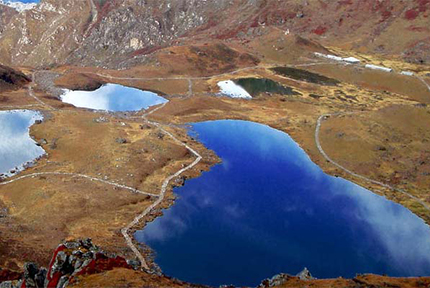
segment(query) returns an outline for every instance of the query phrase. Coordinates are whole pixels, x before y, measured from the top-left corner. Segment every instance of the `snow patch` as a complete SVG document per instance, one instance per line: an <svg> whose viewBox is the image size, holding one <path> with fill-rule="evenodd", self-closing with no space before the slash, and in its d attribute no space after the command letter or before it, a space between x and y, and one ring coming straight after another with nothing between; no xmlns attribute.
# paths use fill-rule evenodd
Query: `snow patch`
<svg viewBox="0 0 430 288"><path fill-rule="evenodd" d="M350 57L344 58L338 56L327 54L326 54L315 52L314 54L319 57L321 57L336 61L345 62L353 64L357 64L360 63L360 60L354 57Z"/></svg>
<svg viewBox="0 0 430 288"><path fill-rule="evenodd" d="M414 72L408 71L401 71L400 73L401 75L410 76L414 76Z"/></svg>
<svg viewBox="0 0 430 288"><path fill-rule="evenodd" d="M379 66L371 64L366 64L365 67L369 69L378 70L386 72L393 72L393 69L381 66Z"/></svg>
<svg viewBox="0 0 430 288"><path fill-rule="evenodd" d="M221 81L216 84L220 87L221 94L226 95L233 98L242 98L251 99L252 97L244 88L238 85L230 80L227 81Z"/></svg>
<svg viewBox="0 0 430 288"><path fill-rule="evenodd" d="M348 58L343 58L343 61L350 63L357 64L355 63L360 63L360 60L354 57L346 57Z"/></svg>

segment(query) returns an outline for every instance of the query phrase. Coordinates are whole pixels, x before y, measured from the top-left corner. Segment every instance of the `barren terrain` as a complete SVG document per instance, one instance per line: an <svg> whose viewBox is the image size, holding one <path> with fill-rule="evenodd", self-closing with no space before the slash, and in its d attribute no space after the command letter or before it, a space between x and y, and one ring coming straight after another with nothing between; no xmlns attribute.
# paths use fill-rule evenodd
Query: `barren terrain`
<svg viewBox="0 0 430 288"><path fill-rule="evenodd" d="M430 67L420 64L405 63L402 59L383 58L357 46L352 53L346 46L325 48L319 44L271 27L258 29L266 30L258 41L203 41L199 39L151 51L148 62L123 70L63 65L49 69L19 67L33 83L23 83L0 94L0 110L31 109L42 111L45 121L31 128L31 134L48 153L32 167L13 178L0 182L0 211L7 211L0 218L0 266L16 272L27 262L32 261L47 266L56 247L64 240L89 237L106 251L131 259L138 256L125 239L122 230L161 197L163 185L167 185L166 196L128 231L128 236L161 214L160 209L169 207L174 202L172 187L183 184L185 179L197 176L219 161L216 155L188 136L184 125L191 122L219 119L242 119L266 124L289 134L323 170L332 175L341 176L403 205L430 224L430 157L428 124L430 120ZM153 113L142 111L135 113L108 113L77 108L61 102L58 97L59 87L90 90L109 82L157 92L170 100L167 104L153 109ZM80 278L74 285L78 287L91 287L108 285L137 287L146 286L174 287L188 284L130 269L116 269ZM278 95L274 93L260 93L251 100L235 99L220 96L216 82L250 77L270 79L299 92L294 95ZM429 279L392 279L375 276L360 276L353 280L338 279L307 282L293 278L278 287L368 287L372 285L398 285L402 287L422 287L429 284ZM358 57L362 64L350 65L316 57L313 52L326 52L330 50L339 55ZM363 63L384 65L395 69L392 73L365 69ZM196 161L196 156L185 145L196 151L203 159L179 175L175 174ZM326 159L316 144L316 131L323 150L341 169ZM133 243L150 263L149 248ZM317 122L321 115L332 115L324 118L317 132ZM414 76L400 75L403 70L414 71ZM281 65L289 74L275 73Z"/></svg>

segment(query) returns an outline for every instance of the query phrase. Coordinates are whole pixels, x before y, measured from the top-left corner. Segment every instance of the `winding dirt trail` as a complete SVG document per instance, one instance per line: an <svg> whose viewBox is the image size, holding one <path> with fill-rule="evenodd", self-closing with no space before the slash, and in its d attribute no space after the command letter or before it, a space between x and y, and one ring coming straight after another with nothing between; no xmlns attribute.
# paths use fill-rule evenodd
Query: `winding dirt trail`
<svg viewBox="0 0 430 288"><path fill-rule="evenodd" d="M421 77L417 75L416 77L426 86L430 93L430 84L429 84Z"/></svg>
<svg viewBox="0 0 430 288"><path fill-rule="evenodd" d="M318 149L325 159L338 168L354 177L370 183L378 185L396 192L401 193L407 196L421 204L430 214L430 209L428 205L423 201L415 196L401 189L396 188L387 184L374 180L358 174L348 169L331 159L326 153L323 149L321 144L319 135L320 133L322 122L330 117L342 115L342 113L337 113L333 114L324 114L319 117L317 121L315 132L315 142Z"/></svg>
<svg viewBox="0 0 430 288"><path fill-rule="evenodd" d="M113 182L98 178L92 177L87 175L74 173L58 172L37 172L39 173L34 173L21 176L8 181L0 182L0 186L1 186L13 183L17 181L18 181L29 178L34 178L38 176L65 176L83 178L92 181L100 182L108 185L123 189L128 190L134 193L137 193L150 196L153 197L157 197L160 195L142 191L131 187Z"/></svg>
<svg viewBox="0 0 430 288"><path fill-rule="evenodd" d="M242 68L229 72L213 75L209 76L195 77L178 76L174 77L118 77L100 73L90 72L85 72L82 74L87 74L94 75L105 78L109 79L120 80L130 80L143 81L141 80L148 81L152 81L156 80L160 81L167 80L207 80L216 77L226 76L229 75L233 75L243 71L251 70L255 69L264 68L276 67L274 66L269 66L271 67L258 65L256 66L246 67Z"/></svg>
<svg viewBox="0 0 430 288"><path fill-rule="evenodd" d="M188 150L194 155L196 156L196 159L190 164L181 169L174 174L167 177L163 182L158 199L140 214L131 222L125 227L121 231L125 239L127 244L141 262L141 266L147 270L151 270L147 263L144 257L140 252L138 248L134 244L132 238L129 234L129 230L131 229L139 223L141 219L150 213L164 200L168 185L169 185L170 181L177 177L186 171L192 168L198 164L202 160L202 156L196 151L186 144L177 139L174 135L162 128L161 124L156 122L149 121L146 117L162 108L169 102L166 102L142 116L146 123L157 127L158 128L176 142Z"/></svg>

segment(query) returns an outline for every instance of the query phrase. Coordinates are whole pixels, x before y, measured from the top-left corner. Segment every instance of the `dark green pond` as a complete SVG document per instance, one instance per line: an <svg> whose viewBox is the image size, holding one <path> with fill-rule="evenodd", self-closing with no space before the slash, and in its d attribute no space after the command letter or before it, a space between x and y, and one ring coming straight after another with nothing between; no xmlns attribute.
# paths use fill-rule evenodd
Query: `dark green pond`
<svg viewBox="0 0 430 288"><path fill-rule="evenodd" d="M254 97L259 95L263 93L271 93L283 95L302 95L295 91L290 87L283 85L270 79L262 78L242 78L234 80L234 82L244 88L248 93Z"/></svg>

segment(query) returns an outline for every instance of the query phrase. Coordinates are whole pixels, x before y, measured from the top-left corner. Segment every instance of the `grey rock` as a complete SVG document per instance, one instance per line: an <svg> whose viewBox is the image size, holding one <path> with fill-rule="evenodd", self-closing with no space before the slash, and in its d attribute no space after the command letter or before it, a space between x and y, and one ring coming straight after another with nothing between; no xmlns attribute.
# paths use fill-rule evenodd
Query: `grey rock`
<svg viewBox="0 0 430 288"><path fill-rule="evenodd" d="M94 247L93 242L92 244L92 240L91 238L87 238L83 240L81 240L81 245L86 248L89 249Z"/></svg>
<svg viewBox="0 0 430 288"><path fill-rule="evenodd" d="M109 121L106 117L102 116L98 117L100 118L93 119L93 122L98 123L108 123Z"/></svg>
<svg viewBox="0 0 430 288"><path fill-rule="evenodd" d="M74 267L75 270L77 270L82 267L83 263L81 260L76 260Z"/></svg>
<svg viewBox="0 0 430 288"><path fill-rule="evenodd" d="M37 287L36 280L35 281L36 276L39 271L37 264L31 262L24 264L24 278L26 283L26 287Z"/></svg>
<svg viewBox="0 0 430 288"><path fill-rule="evenodd" d="M124 144L128 143L128 140L124 138L116 138L116 140L115 141L120 144Z"/></svg>
<svg viewBox="0 0 430 288"><path fill-rule="evenodd" d="M299 277L299 279L304 280L311 280L315 279L311 274L309 270L305 267L301 272L297 274L297 277Z"/></svg>
<svg viewBox="0 0 430 288"><path fill-rule="evenodd" d="M157 138L162 140L165 136L163 133L159 132L157 134Z"/></svg>
<svg viewBox="0 0 430 288"><path fill-rule="evenodd" d="M48 270L42 267L38 272L35 277L36 285L39 288L44 287L44 283L47 275Z"/></svg>
<svg viewBox="0 0 430 288"><path fill-rule="evenodd" d="M261 284L257 287L260 288L264 288L278 286L284 284L291 276L287 274L282 273L274 276L272 278L263 280Z"/></svg>
<svg viewBox="0 0 430 288"><path fill-rule="evenodd" d="M127 260L127 264L133 267L134 270L138 270L141 266L141 262L137 260Z"/></svg>
<svg viewBox="0 0 430 288"><path fill-rule="evenodd" d="M1 283L0 284L0 288L13 288L13 286L12 281L5 281Z"/></svg>
<svg viewBox="0 0 430 288"><path fill-rule="evenodd" d="M69 281L69 276L65 276L67 275L63 276L62 276L59 281L57 285L57 288L62 288L66 287Z"/></svg>
<svg viewBox="0 0 430 288"><path fill-rule="evenodd" d="M78 242L74 242L70 241L71 242L65 242L64 245L66 248L71 249L76 249L80 246Z"/></svg>

